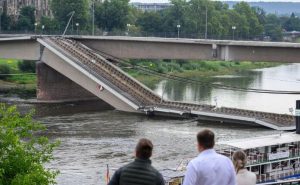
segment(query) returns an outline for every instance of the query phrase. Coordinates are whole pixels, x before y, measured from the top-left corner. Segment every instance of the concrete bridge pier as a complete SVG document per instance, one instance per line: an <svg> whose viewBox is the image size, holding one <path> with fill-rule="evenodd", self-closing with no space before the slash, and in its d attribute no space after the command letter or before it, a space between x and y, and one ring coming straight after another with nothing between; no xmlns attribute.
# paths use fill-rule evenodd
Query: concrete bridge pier
<svg viewBox="0 0 300 185"><path fill-rule="evenodd" d="M36 62L37 80L37 100L44 102L64 102L77 101L92 100L99 101L99 99L94 95L77 84L68 78L58 72L44 63L40 61Z"/></svg>

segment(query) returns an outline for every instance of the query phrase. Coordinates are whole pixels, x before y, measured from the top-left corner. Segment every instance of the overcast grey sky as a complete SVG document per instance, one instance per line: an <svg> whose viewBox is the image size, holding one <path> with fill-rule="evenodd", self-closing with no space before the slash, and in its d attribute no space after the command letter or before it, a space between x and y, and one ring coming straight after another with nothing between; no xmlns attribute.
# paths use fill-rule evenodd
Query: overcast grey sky
<svg viewBox="0 0 300 185"><path fill-rule="evenodd" d="M131 2L136 2L151 3L166 3L170 1L168 0L131 0ZM246 1L258 1L271 2L275 2L273 1L279 2L277 1L284 2L300 2L300 0L243 0ZM232 0L235 1L240 1L238 0Z"/></svg>

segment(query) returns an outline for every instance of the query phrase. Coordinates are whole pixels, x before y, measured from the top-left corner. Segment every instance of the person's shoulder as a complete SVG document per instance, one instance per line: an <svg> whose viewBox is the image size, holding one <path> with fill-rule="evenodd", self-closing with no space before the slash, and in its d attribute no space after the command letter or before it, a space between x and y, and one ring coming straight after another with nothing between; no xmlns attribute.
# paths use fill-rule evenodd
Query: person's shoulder
<svg viewBox="0 0 300 185"><path fill-rule="evenodd" d="M128 162L130 163L123 165L125 166L120 167L119 170L123 170L122 171L128 168L129 168L134 165L134 162Z"/></svg>
<svg viewBox="0 0 300 185"><path fill-rule="evenodd" d="M231 162L229 163L233 162L229 159L231 158L228 158L228 157L221 154L219 154L217 153L218 158L227 162Z"/></svg>
<svg viewBox="0 0 300 185"><path fill-rule="evenodd" d="M161 176L162 178L162 175L155 167L151 165L150 167L152 172L153 172L157 175L156 176L160 178Z"/></svg>

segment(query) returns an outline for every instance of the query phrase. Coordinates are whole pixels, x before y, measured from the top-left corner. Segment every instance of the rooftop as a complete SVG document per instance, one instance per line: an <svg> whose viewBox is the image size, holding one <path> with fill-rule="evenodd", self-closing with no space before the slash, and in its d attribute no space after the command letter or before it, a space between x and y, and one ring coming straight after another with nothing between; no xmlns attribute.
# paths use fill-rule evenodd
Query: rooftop
<svg viewBox="0 0 300 185"><path fill-rule="evenodd" d="M217 144L226 145L244 150L254 148L258 148L268 146L283 144L287 143L298 142L300 141L300 135L294 132L292 133L286 133L274 135L251 138L250 138L235 140L220 142Z"/></svg>

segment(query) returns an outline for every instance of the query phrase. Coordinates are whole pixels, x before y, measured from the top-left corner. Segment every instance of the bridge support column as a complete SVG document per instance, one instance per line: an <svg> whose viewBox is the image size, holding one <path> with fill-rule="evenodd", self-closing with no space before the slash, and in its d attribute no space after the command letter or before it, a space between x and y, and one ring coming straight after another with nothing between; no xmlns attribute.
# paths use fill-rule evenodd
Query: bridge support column
<svg viewBox="0 0 300 185"><path fill-rule="evenodd" d="M101 100L95 96L94 95L83 88L66 77L56 71L44 63L42 62L37 62L36 66L37 76L37 99L41 101L50 102L62 102L75 101L90 100L94 99L97 100Z"/></svg>

